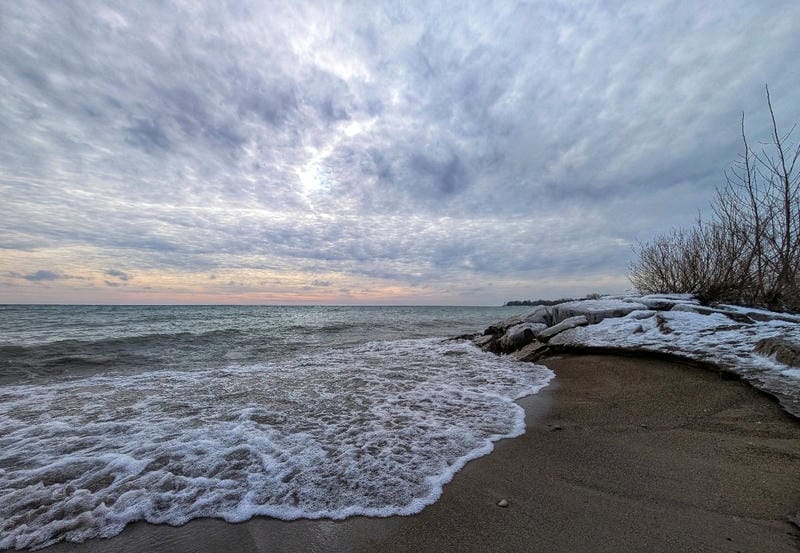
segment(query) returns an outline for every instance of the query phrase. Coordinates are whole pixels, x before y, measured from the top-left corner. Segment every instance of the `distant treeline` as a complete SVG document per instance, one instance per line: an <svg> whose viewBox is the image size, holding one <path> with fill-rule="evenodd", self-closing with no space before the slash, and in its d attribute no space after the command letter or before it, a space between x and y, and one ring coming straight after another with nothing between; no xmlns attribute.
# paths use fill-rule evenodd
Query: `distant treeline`
<svg viewBox="0 0 800 553"><path fill-rule="evenodd" d="M507 301L503 306L532 306L539 305L550 306L571 301L590 299L597 299L601 297L601 294L591 293L582 298L564 298L553 300L546 300L542 299L532 300L515 300Z"/></svg>
<svg viewBox="0 0 800 553"><path fill-rule="evenodd" d="M537 300L515 300L507 301L503 306L528 306L541 305L550 306L569 301L572 299L568 299L548 300L539 299Z"/></svg>

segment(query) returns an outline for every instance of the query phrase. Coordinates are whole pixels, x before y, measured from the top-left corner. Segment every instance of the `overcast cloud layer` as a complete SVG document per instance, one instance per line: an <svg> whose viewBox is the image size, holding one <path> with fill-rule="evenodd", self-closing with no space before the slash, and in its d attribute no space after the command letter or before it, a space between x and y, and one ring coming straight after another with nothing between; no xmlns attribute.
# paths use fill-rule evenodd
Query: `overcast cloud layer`
<svg viewBox="0 0 800 553"><path fill-rule="evenodd" d="M633 245L673 226L691 224L739 151L739 116L744 110L752 139L768 136L763 84L769 83L780 124L787 128L800 119L800 2L579 2L574 0L515 3L301 2L1 2L0 11L0 302L186 302L435 303L496 304L503 300L625 290Z"/></svg>

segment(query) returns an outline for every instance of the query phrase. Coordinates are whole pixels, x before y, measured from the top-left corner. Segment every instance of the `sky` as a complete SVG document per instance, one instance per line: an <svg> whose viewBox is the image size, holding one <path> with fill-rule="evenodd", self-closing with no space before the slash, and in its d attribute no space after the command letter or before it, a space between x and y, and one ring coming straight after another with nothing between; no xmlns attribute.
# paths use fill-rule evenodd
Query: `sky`
<svg viewBox="0 0 800 553"><path fill-rule="evenodd" d="M649 1L411 2L255 1L32 1L0 3L0 303L189 303L434 304L495 305L511 299L554 298L595 293L620 293L632 288L626 276L638 242L697 220L741 151L740 118L744 112L751 142L769 137L764 87L768 82L779 126L787 130L800 119L800 1Z"/></svg>

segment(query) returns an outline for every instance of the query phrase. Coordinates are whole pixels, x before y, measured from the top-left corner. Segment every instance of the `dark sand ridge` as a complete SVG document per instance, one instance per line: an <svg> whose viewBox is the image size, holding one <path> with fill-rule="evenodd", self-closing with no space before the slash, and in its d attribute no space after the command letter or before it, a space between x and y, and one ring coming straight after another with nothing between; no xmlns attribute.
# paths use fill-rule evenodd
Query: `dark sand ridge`
<svg viewBox="0 0 800 553"><path fill-rule="evenodd" d="M800 423L780 409L776 402L741 381L722 380L716 373L669 361L601 355L552 357L544 361L558 376L546 390L521 402L526 409L528 429L524 436L497 443L494 453L471 462L445 487L442 498L416 516L379 519L357 517L341 521L281 521L259 518L238 525L216 520L195 520L180 528L136 523L111 540L94 540L81 544L57 544L46 551L171 552L393 551L692 552L779 552L800 550L800 530L789 520L800 512ZM502 497L511 503L506 509L495 505Z"/></svg>

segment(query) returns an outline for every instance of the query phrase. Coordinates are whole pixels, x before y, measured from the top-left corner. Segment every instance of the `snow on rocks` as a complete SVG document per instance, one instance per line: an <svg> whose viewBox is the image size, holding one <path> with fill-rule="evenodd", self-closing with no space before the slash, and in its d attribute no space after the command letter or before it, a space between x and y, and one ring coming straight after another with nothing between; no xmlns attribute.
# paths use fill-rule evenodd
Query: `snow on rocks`
<svg viewBox="0 0 800 553"><path fill-rule="evenodd" d="M521 314L495 323L486 328L483 335L501 336L510 328L520 324L524 322Z"/></svg>
<svg viewBox="0 0 800 553"><path fill-rule="evenodd" d="M660 311L648 318L639 318L637 311L620 318L608 318L597 324L564 331L551 339L548 345L564 348L614 348L623 351L665 353L713 365L737 374L757 387L777 397L787 411L800 418L800 375L778 357L769 357L770 350L756 347L761 341L778 337L800 350L800 324L778 319L746 322L734 319L741 315L719 310L705 313L674 308L668 311Z"/></svg>
<svg viewBox="0 0 800 553"><path fill-rule="evenodd" d="M583 326L589 324L589 321L585 315L577 315L563 320L557 324L543 330L538 334L537 338L542 341L547 341L552 337L562 332L579 326Z"/></svg>
<svg viewBox="0 0 800 553"><path fill-rule="evenodd" d="M542 305L536 305L534 309L524 314L522 319L526 322L544 324L545 326L549 326L553 324L553 316L551 307Z"/></svg>
<svg viewBox="0 0 800 553"><path fill-rule="evenodd" d="M764 322L772 320L778 320L782 321L800 323L800 315L784 313L777 313L762 309L722 304L716 307L724 313L736 313L745 315L753 321L760 321Z"/></svg>
<svg viewBox="0 0 800 553"><path fill-rule="evenodd" d="M648 309L645 304L616 299L602 298L604 299L584 300L572 301L556 305L552 307L553 318L553 322L556 323L578 316L585 316L589 324L595 324L609 317L621 317L633 311Z"/></svg>
<svg viewBox="0 0 800 553"><path fill-rule="evenodd" d="M511 355L520 360L534 361L549 353L560 351L601 349L625 352L667 354L715 366L737 375L778 398L787 411L800 418L800 316L732 305L704 306L690 295L617 296L566 302L553 306L536 306L533 310L492 326L475 343L484 350Z"/></svg>
<svg viewBox="0 0 800 553"><path fill-rule="evenodd" d="M699 305L699 301L689 294L655 294L638 297L631 297L627 300L646 305L648 309L659 310L666 310L671 309L677 305Z"/></svg>
<svg viewBox="0 0 800 553"><path fill-rule="evenodd" d="M777 337L766 338L758 341L755 346L754 351L760 354L767 356L774 357L776 361L792 367L800 367L800 344L791 342L787 339L775 336Z"/></svg>
<svg viewBox="0 0 800 553"><path fill-rule="evenodd" d="M734 321L745 323L753 323L754 321L751 317L741 312L728 309L721 309L697 305L679 304L672 307L670 311L681 311L703 315L720 314L725 316Z"/></svg>
<svg viewBox="0 0 800 553"><path fill-rule="evenodd" d="M553 324L551 308L543 305L537 305L530 311L495 323L491 325L484 331L484 335L488 335L501 336L512 328L524 323L539 324L544 325L545 328Z"/></svg>
<svg viewBox="0 0 800 553"><path fill-rule="evenodd" d="M487 351L506 354L512 353L528 345L535 339L544 342L561 332L574 327L598 322L607 317L617 317L647 309L644 304L616 299L582 300L567 302L553 306L537 305L530 311L495 323L489 326L480 337L473 340L477 345Z"/></svg>

